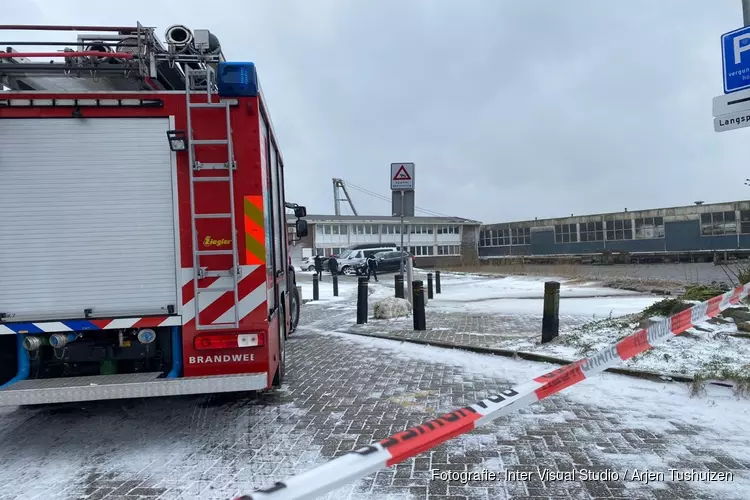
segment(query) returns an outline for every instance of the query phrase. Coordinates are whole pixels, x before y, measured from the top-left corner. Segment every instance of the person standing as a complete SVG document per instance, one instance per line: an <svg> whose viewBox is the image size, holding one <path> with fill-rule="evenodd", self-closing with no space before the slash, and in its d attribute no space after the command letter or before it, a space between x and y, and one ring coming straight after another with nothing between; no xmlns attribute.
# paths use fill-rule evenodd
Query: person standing
<svg viewBox="0 0 750 500"><path fill-rule="evenodd" d="M377 261L373 254L370 254L367 258L367 277L369 282L370 276L374 276L376 282L378 282L378 279L376 271L377 267Z"/></svg>
<svg viewBox="0 0 750 500"><path fill-rule="evenodd" d="M314 264L316 273L318 277L319 281L322 281L322 271L323 269L322 260L320 255L316 255L314 259Z"/></svg>
<svg viewBox="0 0 750 500"><path fill-rule="evenodd" d="M338 263L334 255L331 255L328 260L328 268L332 276L337 275L338 273Z"/></svg>

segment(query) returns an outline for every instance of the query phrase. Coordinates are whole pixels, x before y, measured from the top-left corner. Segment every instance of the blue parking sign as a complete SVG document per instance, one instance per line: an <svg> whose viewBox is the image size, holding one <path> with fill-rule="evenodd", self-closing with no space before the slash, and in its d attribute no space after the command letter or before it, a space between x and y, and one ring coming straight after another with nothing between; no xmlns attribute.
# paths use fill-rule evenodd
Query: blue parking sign
<svg viewBox="0 0 750 500"><path fill-rule="evenodd" d="M750 88L750 26L748 26L721 35L722 51L723 73L723 81L724 93L728 94L743 89Z"/></svg>

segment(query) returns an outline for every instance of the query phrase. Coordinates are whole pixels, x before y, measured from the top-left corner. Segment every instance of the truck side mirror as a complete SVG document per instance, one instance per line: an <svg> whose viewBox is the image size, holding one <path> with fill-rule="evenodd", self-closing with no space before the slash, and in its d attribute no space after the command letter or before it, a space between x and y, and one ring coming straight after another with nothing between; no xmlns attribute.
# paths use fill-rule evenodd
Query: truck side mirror
<svg viewBox="0 0 750 500"><path fill-rule="evenodd" d="M298 206L294 208L294 213L296 218L301 218L306 216L306 207L302 206Z"/></svg>
<svg viewBox="0 0 750 500"><path fill-rule="evenodd" d="M297 237L302 238L308 235L308 226L307 221L300 219L299 218L296 222L296 231Z"/></svg>

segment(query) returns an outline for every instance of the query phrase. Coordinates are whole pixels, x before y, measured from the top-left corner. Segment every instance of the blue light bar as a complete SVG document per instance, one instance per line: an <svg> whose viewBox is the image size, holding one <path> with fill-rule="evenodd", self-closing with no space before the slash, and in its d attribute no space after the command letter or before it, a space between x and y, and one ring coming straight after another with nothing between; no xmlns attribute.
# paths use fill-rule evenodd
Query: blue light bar
<svg viewBox="0 0 750 500"><path fill-rule="evenodd" d="M222 62L218 64L217 79L218 92L221 97L234 97L257 96L259 91L257 74L255 65L251 62Z"/></svg>

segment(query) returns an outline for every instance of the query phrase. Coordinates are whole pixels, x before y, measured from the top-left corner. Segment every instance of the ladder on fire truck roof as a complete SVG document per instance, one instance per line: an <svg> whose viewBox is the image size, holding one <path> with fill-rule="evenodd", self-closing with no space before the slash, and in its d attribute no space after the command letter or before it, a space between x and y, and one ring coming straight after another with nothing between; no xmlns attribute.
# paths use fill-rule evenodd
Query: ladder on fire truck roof
<svg viewBox="0 0 750 500"><path fill-rule="evenodd" d="M7 45L7 49L0 52L0 84L22 91L75 91L184 90L186 99L188 153L189 157L191 222L194 273L193 277L196 330L239 328L239 283L241 268L239 264L236 228L234 173L236 166L231 134L230 111L233 100L217 102L213 94L217 90L216 71L219 63L225 61L218 39L208 30L191 31L183 25L174 25L166 30L167 49L163 46L154 33L155 29L138 24L134 27L91 26L0 25L0 31L30 31L93 32L79 35L77 43L53 41L36 41L0 42L0 47ZM234 321L201 325L199 319L201 294L224 293L232 291L234 298ZM202 219L226 219L231 223L231 250L199 250L197 221ZM195 193L199 186L207 182L228 184L228 211L223 213L196 213ZM220 139L195 139L193 133L194 113L209 112L224 113L227 137ZM201 163L196 158L198 148L208 145L227 147L227 163ZM201 266L201 257L231 255L232 268L217 270ZM232 286L200 288L199 279L212 277L232 277ZM209 177L195 175L196 171L209 169L226 172L226 174ZM64 62L34 63L33 58L59 58ZM12 45L41 47L35 51L19 52ZM59 52L39 51L51 46L65 47ZM205 93L206 99L194 99L199 93ZM69 48L76 45L80 50Z"/></svg>
<svg viewBox="0 0 750 500"><path fill-rule="evenodd" d="M194 274L193 279L194 286L195 326L197 330L239 328L239 291L238 287L241 269L239 262L236 228L234 173L236 166L232 140L232 133L230 115L232 100L225 100L218 102L212 99L212 91L215 86L215 73L210 66L200 69L186 69L187 136L190 171L190 196ZM200 306L200 293L223 293L231 291L234 295L234 320L230 322L214 323L207 325L201 325L199 320ZM197 221L202 219L229 219L231 226L231 250L199 250ZM229 212L220 213L196 213L195 192L202 183L217 183L228 183ZM221 139L194 139L192 125L195 114L204 111L209 112L219 110L224 112L226 136ZM202 163L196 159L198 146L225 146L227 150L227 163ZM201 256L221 256L232 255L232 268L223 270L205 270L201 265ZM210 277L232 277L232 285L223 288L219 287L200 288L199 279ZM226 175L208 176L196 176L195 172L201 170L214 170L225 171ZM193 97L205 90L206 100L196 101Z"/></svg>

